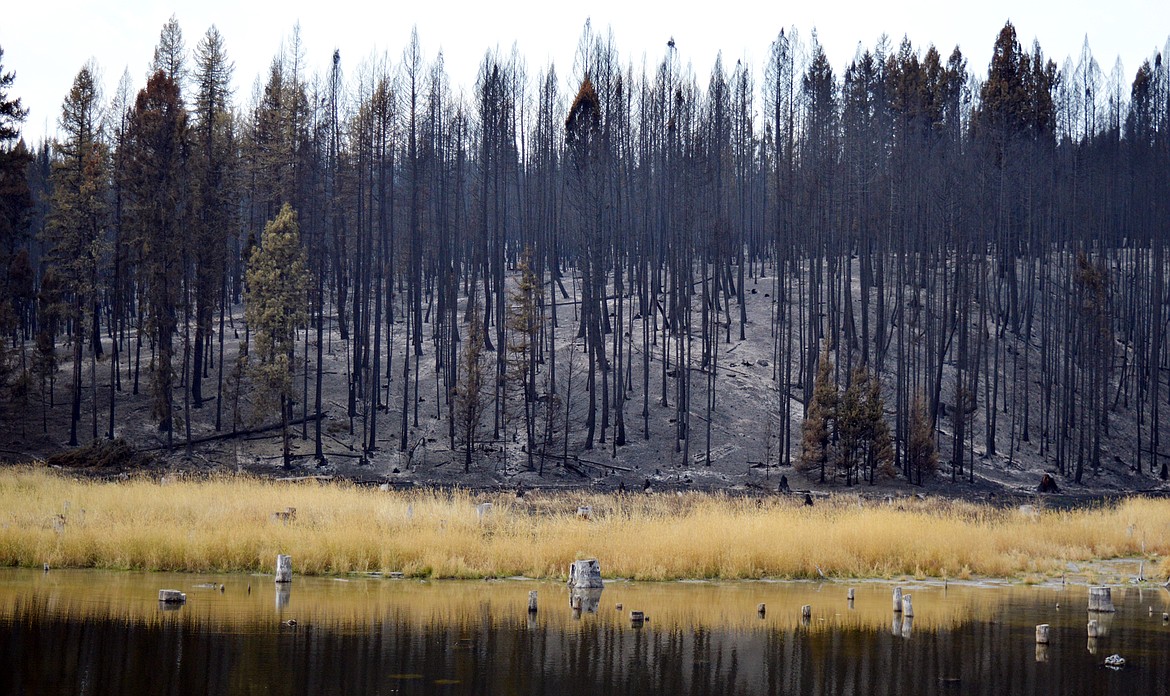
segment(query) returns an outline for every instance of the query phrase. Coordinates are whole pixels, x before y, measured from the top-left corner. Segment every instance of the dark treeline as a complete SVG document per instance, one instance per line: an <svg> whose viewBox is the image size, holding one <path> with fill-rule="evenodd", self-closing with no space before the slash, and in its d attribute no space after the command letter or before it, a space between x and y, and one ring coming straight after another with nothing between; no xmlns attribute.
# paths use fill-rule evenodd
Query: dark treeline
<svg viewBox="0 0 1170 696"><path fill-rule="evenodd" d="M1170 237L1170 79L1161 54L1142 64L1133 76L1104 74L1088 49L1060 67L1004 26L985 74L960 53L879 41L836 75L817 40L781 30L763 66L716 64L703 80L684 65L672 40L659 62L639 72L622 60L612 39L586 26L567 79L550 66L533 75L519 54L486 53L472 88L461 92L413 33L402 55L348 67L339 50L326 62L307 57L296 30L244 106L230 90L233 63L214 26L188 51L174 19L164 26L144 87L136 92L127 74L109 100L101 94L93 65L82 67L62 105L59 140L29 149L18 137L23 113L10 74L0 86L3 200L0 235L5 422L46 431L69 420L69 445L119 434L118 408L142 392L166 445L190 447L201 431L236 432L279 407L288 464L290 436L312 441L317 458L326 456L325 410L366 457L379 448L413 452L421 419L435 420L468 470L485 442L518 443L532 469L561 465L584 448L617 453L634 439L668 439L681 461L711 461L714 415L741 407L725 397L729 352L745 339L770 345L767 463L802 466L809 476L850 482L893 474L919 484L940 465L951 478L974 478L977 460L1030 458L1079 483L1087 471L1166 476L1161 430L1167 363L1166 243ZM55 403L56 382L68 389L68 403Z"/></svg>

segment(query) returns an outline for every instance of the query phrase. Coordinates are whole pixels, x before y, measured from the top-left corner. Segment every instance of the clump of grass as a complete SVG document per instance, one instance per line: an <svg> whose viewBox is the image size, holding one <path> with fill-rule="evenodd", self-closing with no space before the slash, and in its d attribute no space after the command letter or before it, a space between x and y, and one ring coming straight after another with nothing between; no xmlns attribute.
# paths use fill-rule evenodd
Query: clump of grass
<svg viewBox="0 0 1170 696"><path fill-rule="evenodd" d="M19 468L0 471L0 564L9 565L215 572L271 571L276 553L292 554L295 571L304 575L397 570L413 577L474 578L522 575L539 578L563 577L574 558L597 557L606 575L644 580L849 577L856 578L1031 577L1058 574L1067 562L1140 555L1161 559L1170 555L1170 501L1136 499L1082 510L1027 513L947 500L910 500L896 507L880 503L862 506L852 496L805 507L788 498L740 498L717 494L655 495L533 494L521 500L509 496L433 491L387 492L341 483L283 483L240 476L161 484L146 478L114 483L73 480L38 469ZM295 520L273 520L272 513L296 507ZM592 505L593 520L577 518L577 505ZM479 502L493 502L492 510L481 517L475 508ZM1163 560L1158 571L1165 577L1170 565Z"/></svg>

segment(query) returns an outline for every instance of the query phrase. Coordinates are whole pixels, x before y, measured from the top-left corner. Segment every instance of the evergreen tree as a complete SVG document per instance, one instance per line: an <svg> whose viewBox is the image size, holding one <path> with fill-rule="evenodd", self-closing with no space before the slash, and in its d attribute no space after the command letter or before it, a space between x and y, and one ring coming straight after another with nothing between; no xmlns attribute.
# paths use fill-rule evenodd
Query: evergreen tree
<svg viewBox="0 0 1170 696"><path fill-rule="evenodd" d="M230 100L230 83L233 67L227 57L222 36L213 25L195 48L195 93L191 139L192 153L192 228L194 263L195 334L191 375L193 405L198 409L203 403L202 379L205 363L205 339L211 334L215 307L223 292L227 267L227 243L235 224L236 210L235 199L234 134Z"/></svg>
<svg viewBox="0 0 1170 696"><path fill-rule="evenodd" d="M18 340L17 332L24 333L27 326L27 307L30 303L33 287L27 252L21 257L15 250L27 227L27 218L34 201L24 172L33 160L20 137L20 126L27 114L19 98L10 98L9 92L15 80L15 73L5 73L3 67L3 49L0 47L0 389L7 384L12 370L11 361L17 342L23 343L23 338ZM6 339L11 336L14 345L8 347Z"/></svg>
<svg viewBox="0 0 1170 696"><path fill-rule="evenodd" d="M844 474L848 485L859 478L859 469L872 485L876 472L889 476L893 475L893 444L889 428L884 418L879 380L871 376L862 365L854 370L850 383L838 405L836 427L838 437L835 456L839 472Z"/></svg>
<svg viewBox="0 0 1170 696"><path fill-rule="evenodd" d="M833 366L827 340L819 359L813 390L812 398L802 425L802 449L798 468L807 475L819 469L819 481L824 484L826 466L830 459L830 445L836 428L838 404L837 386L833 378Z"/></svg>
<svg viewBox="0 0 1170 696"><path fill-rule="evenodd" d="M468 332L464 346L459 380L455 389L455 408L459 434L464 452L464 472L469 473L472 460L472 453L479 435L484 410L486 406L482 390L486 380L484 350L484 329L478 307L472 306Z"/></svg>
<svg viewBox="0 0 1170 696"><path fill-rule="evenodd" d="M536 350L542 328L540 309L542 295L540 286L530 264L531 252L526 250L517 266L519 276L516 289L510 293L510 303L507 322L510 336L507 346L509 358L509 370L508 381L519 393L519 399L522 404L526 438L527 467L532 470L534 458L537 397L536 390Z"/></svg>
<svg viewBox="0 0 1170 696"><path fill-rule="evenodd" d="M249 353L251 377L262 390L262 400L278 398L281 416L283 443L283 461L286 468L291 467L291 454L288 428L294 392L293 375L295 368L294 355L297 333L308 321L307 301L311 280L307 257L301 245L297 213L286 203L276 217L266 225L260 243L251 253L247 271L246 319L254 337L254 352Z"/></svg>
<svg viewBox="0 0 1170 696"><path fill-rule="evenodd" d="M892 478L896 472L894 468L894 445L889 426L885 419L880 380L867 374L866 379L868 386L865 405L867 441L865 451L865 462L869 477L869 482L873 485L875 472L887 477Z"/></svg>
<svg viewBox="0 0 1170 696"><path fill-rule="evenodd" d="M162 70L154 73L136 99L127 129L125 163L126 226L139 246L142 259L142 273L146 288L146 312L157 352L151 375L153 401L152 416L157 421L159 430L167 433L168 447L173 441L173 409L174 339L178 326L178 312L185 307L183 285L186 278L187 255L188 165L187 116L181 102L178 84Z"/></svg>
<svg viewBox="0 0 1170 696"><path fill-rule="evenodd" d="M933 476L938 470L938 452L933 434L933 430L930 419L927 417L923 399L915 396L912 407L910 437L907 449L907 457L909 465L909 471L913 473L917 484L921 486L924 475Z"/></svg>
<svg viewBox="0 0 1170 696"><path fill-rule="evenodd" d="M186 62L186 45L176 16L172 15L160 30L159 41L155 48L150 66L150 75L161 71L178 85L181 90L187 75Z"/></svg>
<svg viewBox="0 0 1170 696"><path fill-rule="evenodd" d="M73 358L72 369L72 404L69 446L78 445L77 426L80 418L83 346L86 326L98 317L93 308L99 271L105 255L105 231L108 220L108 154L102 139L99 89L92 65L87 64L79 71L63 104L59 125L65 137L57 146L59 155L52 172L53 197L52 210L47 233L51 259L60 276L65 292L71 296L67 317L72 331ZM93 338L95 343L100 339L95 329Z"/></svg>

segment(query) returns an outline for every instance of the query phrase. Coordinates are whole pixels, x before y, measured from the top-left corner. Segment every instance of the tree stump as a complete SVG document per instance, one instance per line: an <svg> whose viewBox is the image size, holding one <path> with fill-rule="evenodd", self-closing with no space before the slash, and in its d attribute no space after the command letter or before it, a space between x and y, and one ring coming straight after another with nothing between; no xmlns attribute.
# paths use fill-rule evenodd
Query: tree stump
<svg viewBox="0 0 1170 696"><path fill-rule="evenodd" d="M855 598L855 588L849 588L847 592L847 598L849 602L853 602Z"/></svg>
<svg viewBox="0 0 1170 696"><path fill-rule="evenodd" d="M160 603L167 604L183 604L186 600L186 594L178 590L168 589L160 589L158 599Z"/></svg>
<svg viewBox="0 0 1170 696"><path fill-rule="evenodd" d="M902 613L904 618L913 618L914 614L911 597L910 593L902 596Z"/></svg>
<svg viewBox="0 0 1170 696"><path fill-rule="evenodd" d="M603 588L604 584L602 580L599 563L596 559L575 560L570 567L568 585L570 589L579 588Z"/></svg>
<svg viewBox="0 0 1170 696"><path fill-rule="evenodd" d="M291 555L278 554L276 561L276 567L275 582L280 583L289 583L292 579L292 570Z"/></svg>
<svg viewBox="0 0 1170 696"><path fill-rule="evenodd" d="M1041 624L1036 626L1035 631L1035 639L1037 644L1047 645L1050 641L1050 624Z"/></svg>
<svg viewBox="0 0 1170 696"><path fill-rule="evenodd" d="M1113 613L1115 609L1111 599L1111 588L1107 587L1091 587L1089 591L1089 599L1088 610L1094 612Z"/></svg>
<svg viewBox="0 0 1170 696"><path fill-rule="evenodd" d="M893 591L892 600L892 608L895 613L901 613L903 608L902 595L902 591L900 587L896 587Z"/></svg>
<svg viewBox="0 0 1170 696"><path fill-rule="evenodd" d="M760 618L764 618L766 614L766 603L759 603L757 607L757 612Z"/></svg>
<svg viewBox="0 0 1170 696"><path fill-rule="evenodd" d="M811 605L803 605L801 609L801 613L802 619L807 620L811 619Z"/></svg>
<svg viewBox="0 0 1170 696"><path fill-rule="evenodd" d="M536 613L538 609L537 610L538 596L538 591L533 590L529 592L528 601L528 613Z"/></svg>

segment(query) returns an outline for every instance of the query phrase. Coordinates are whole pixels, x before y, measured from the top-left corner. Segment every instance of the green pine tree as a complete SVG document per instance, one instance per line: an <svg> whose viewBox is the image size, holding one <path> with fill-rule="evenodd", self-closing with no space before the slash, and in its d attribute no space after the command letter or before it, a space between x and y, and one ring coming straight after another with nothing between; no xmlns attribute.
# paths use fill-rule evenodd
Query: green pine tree
<svg viewBox="0 0 1170 696"><path fill-rule="evenodd" d="M252 250L246 274L247 286L245 316L254 338L254 350L249 353L250 375L261 391L261 396L279 400L282 427L284 467L292 466L288 427L292 405L294 360L293 356L297 330L308 322L307 300L311 277L305 252L300 242L299 226L296 213L288 204L284 204L277 216L266 225L259 245Z"/></svg>
<svg viewBox="0 0 1170 696"><path fill-rule="evenodd" d="M861 366L854 370L849 385L840 399L836 415L836 426L838 438L836 445L835 458L838 475L844 475L847 485L852 485L859 465L864 459L869 438L870 424L867 399L868 395L868 374Z"/></svg>

